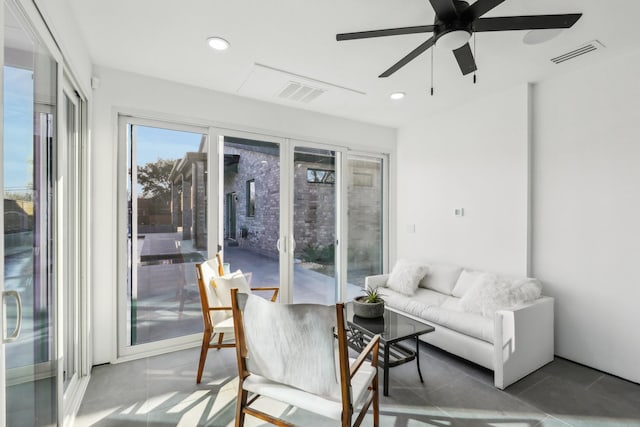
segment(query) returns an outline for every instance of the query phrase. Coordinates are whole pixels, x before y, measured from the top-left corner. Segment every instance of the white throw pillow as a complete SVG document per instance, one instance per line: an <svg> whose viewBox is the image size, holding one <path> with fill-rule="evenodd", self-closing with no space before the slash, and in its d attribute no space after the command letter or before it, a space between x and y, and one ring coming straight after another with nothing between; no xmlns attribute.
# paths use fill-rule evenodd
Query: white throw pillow
<svg viewBox="0 0 640 427"><path fill-rule="evenodd" d="M410 296L414 294L421 279L427 274L429 270L428 266L406 260L398 260L395 265L387 281L387 287L397 292Z"/></svg>
<svg viewBox="0 0 640 427"><path fill-rule="evenodd" d="M211 285L215 290L217 296L220 301L222 307L231 307L231 299L230 292L232 288L238 288L240 293L251 293L251 290L245 276L240 269L234 272L223 276L213 277L211 280Z"/></svg>
<svg viewBox="0 0 640 427"><path fill-rule="evenodd" d="M532 301L540 297L541 293L541 283L536 279L526 278L516 279L512 279L491 274L488 274L483 282L476 282L464 295L459 302L465 311L482 315L486 317L492 317L497 310L506 309L516 306L520 304Z"/></svg>
<svg viewBox="0 0 640 427"><path fill-rule="evenodd" d="M486 273L478 271L463 270L458 279L452 291L452 295L459 298L463 297L470 288L478 281L483 282L486 277Z"/></svg>

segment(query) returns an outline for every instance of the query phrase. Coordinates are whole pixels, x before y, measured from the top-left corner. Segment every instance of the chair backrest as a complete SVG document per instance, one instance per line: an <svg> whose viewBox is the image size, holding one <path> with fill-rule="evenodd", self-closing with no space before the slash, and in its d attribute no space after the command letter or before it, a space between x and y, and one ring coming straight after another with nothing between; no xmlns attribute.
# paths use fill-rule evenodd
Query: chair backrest
<svg viewBox="0 0 640 427"><path fill-rule="evenodd" d="M222 276L223 270L220 255L218 252L215 257L200 264L196 264L197 279L203 316L203 320L205 324L205 328L212 328L214 323L219 322L229 317L231 314L230 312L222 311L211 312L209 309L213 307L219 307L222 305L211 284L212 279Z"/></svg>
<svg viewBox="0 0 640 427"><path fill-rule="evenodd" d="M336 401L342 401L340 358L335 333L337 321L336 306L327 306L316 304L281 304L269 302L255 295L241 294L233 289L232 298L234 305L234 322L236 326L236 339L238 344L239 364L245 373L244 378L250 374L256 374L276 382L284 384Z"/></svg>

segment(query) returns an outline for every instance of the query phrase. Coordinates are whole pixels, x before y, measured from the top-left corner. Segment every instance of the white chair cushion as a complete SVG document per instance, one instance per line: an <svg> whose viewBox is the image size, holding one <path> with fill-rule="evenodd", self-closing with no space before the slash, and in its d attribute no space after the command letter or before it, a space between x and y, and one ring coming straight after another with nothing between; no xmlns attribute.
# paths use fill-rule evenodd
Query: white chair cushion
<svg viewBox="0 0 640 427"><path fill-rule="evenodd" d="M213 332L210 339L210 343L214 344L218 344L219 334L224 334L223 343L231 343L235 342L235 333L233 321L233 317L228 317L230 318L225 319L218 323L214 323Z"/></svg>
<svg viewBox="0 0 640 427"><path fill-rule="evenodd" d="M341 420L342 406L340 402L332 399L328 399L299 389L275 382L256 374L252 374L245 379L243 383L243 389L256 394L286 403L299 408L337 420ZM375 374L376 370L365 362L360 368L351 381L354 408L358 407L364 400L367 394L368 386ZM353 358L349 362L354 363Z"/></svg>
<svg viewBox="0 0 640 427"><path fill-rule="evenodd" d="M231 307L231 296L230 292L232 288L238 288L238 292L249 294L251 291L249 284L241 270L234 271L235 272L221 276L213 277L212 280L211 285L220 301L222 307Z"/></svg>
<svg viewBox="0 0 640 427"><path fill-rule="evenodd" d="M340 400L340 386L336 371L334 328L336 324L335 306L327 306L315 304L285 304L273 303L255 295L248 295L243 312L245 339L248 353L247 364L250 371L275 382L291 386L334 400Z"/></svg>
<svg viewBox="0 0 640 427"><path fill-rule="evenodd" d="M400 259L396 263L387 281L387 287L402 294L410 296L414 294L420 281L429 271L428 267L426 265L414 262L408 260Z"/></svg>

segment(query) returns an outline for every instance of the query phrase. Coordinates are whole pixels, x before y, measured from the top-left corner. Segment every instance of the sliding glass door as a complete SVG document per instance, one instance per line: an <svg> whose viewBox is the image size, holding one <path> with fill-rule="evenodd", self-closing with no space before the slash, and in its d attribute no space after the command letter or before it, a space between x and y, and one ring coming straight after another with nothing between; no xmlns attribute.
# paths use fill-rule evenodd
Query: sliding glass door
<svg viewBox="0 0 640 427"><path fill-rule="evenodd" d="M5 415L6 425L27 425L31 426L56 425L58 417L58 358L57 337L60 332L57 328L57 247L61 237L56 231L57 218L56 207L61 201L56 187L58 144L55 136L57 84L57 64L25 23L18 10L5 4L4 8L3 125L2 141L3 201L3 279L0 289L3 293L1 315L3 344L0 356L3 360L3 401L6 411L0 411L0 416Z"/></svg>
<svg viewBox="0 0 640 427"><path fill-rule="evenodd" d="M208 130L122 116L120 120L121 146L120 159L123 171L122 194L119 223L121 228L120 251L122 259L120 272L122 279L118 294L119 302L119 355L124 356L156 350L171 343L187 342L183 338L202 332L201 310L196 279L195 265L209 258L207 221L209 206L207 188L209 145Z"/></svg>
<svg viewBox="0 0 640 427"><path fill-rule="evenodd" d="M293 214L293 263L292 267L293 281L293 303L310 303L333 304L339 299L339 283L336 259L339 249L337 208L339 203L340 188L339 153L334 150L295 144L293 148L293 167L290 179L293 196L292 202Z"/></svg>
<svg viewBox="0 0 640 427"><path fill-rule="evenodd" d="M281 268L281 255L286 249L286 242L281 233L282 212L281 179L283 172L281 164L282 139L255 134L218 130L220 173L218 189L222 203L220 207L220 220L223 229L217 234L222 237L216 243L222 250L227 270L231 271L242 270L250 278L252 286L278 286L282 283Z"/></svg>

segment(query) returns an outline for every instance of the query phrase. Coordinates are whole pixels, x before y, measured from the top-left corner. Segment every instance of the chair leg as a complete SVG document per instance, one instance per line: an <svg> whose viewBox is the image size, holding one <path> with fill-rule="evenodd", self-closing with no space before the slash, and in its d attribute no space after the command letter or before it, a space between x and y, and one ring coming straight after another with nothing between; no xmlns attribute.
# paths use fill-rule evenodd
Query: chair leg
<svg viewBox="0 0 640 427"><path fill-rule="evenodd" d="M378 427L379 425L379 404L378 381L378 377L377 373L374 377L373 382L373 425L374 427Z"/></svg>
<svg viewBox="0 0 640 427"><path fill-rule="evenodd" d="M236 412L236 416L235 427L244 427L244 422L245 414L244 409L246 405L248 396L248 392L242 389L242 383L240 383L238 394Z"/></svg>
<svg viewBox="0 0 640 427"><path fill-rule="evenodd" d="M209 343L211 336L209 332L205 331L203 336L203 340L201 350L198 368L197 375L197 384L200 384L207 355L209 347Z"/></svg>

